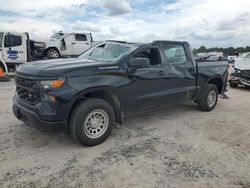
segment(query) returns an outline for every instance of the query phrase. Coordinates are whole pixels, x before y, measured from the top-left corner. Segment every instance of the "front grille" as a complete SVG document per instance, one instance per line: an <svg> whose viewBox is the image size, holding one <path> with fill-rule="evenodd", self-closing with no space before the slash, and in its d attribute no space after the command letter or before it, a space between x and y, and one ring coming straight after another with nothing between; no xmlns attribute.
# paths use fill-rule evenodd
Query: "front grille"
<svg viewBox="0 0 250 188"><path fill-rule="evenodd" d="M242 71L242 75L246 77L250 78L250 70L244 70L246 71Z"/></svg>
<svg viewBox="0 0 250 188"><path fill-rule="evenodd" d="M36 82L33 80L26 79L18 77L15 77L16 85L19 85L31 88L33 88Z"/></svg>
<svg viewBox="0 0 250 188"><path fill-rule="evenodd" d="M40 96L39 87L37 86L36 81L23 78L19 77L17 77L15 78L16 86L16 91L17 97L25 102L29 103L30 104L34 105L40 102Z"/></svg>

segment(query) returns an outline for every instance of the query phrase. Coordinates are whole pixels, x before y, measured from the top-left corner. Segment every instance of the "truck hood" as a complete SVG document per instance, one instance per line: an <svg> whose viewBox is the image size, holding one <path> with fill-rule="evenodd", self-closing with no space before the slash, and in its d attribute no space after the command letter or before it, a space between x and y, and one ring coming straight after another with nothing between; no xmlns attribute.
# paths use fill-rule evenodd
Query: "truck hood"
<svg viewBox="0 0 250 188"><path fill-rule="evenodd" d="M234 66L236 69L243 70L250 70L250 59L248 58L239 58L241 59L237 59L235 62Z"/></svg>
<svg viewBox="0 0 250 188"><path fill-rule="evenodd" d="M43 77L50 77L61 76L68 72L73 71L78 71L82 70L89 71L92 69L98 69L101 67L105 67L105 65L110 65L110 63L83 59L75 58L61 58L63 59L44 60L40 61L28 62L23 64L18 67L16 73L21 76Z"/></svg>

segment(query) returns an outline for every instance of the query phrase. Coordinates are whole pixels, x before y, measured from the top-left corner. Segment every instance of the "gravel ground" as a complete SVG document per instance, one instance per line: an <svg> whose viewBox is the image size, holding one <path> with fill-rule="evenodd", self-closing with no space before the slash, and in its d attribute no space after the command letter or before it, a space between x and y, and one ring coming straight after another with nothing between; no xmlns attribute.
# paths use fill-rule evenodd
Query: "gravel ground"
<svg viewBox="0 0 250 188"><path fill-rule="evenodd" d="M164 187L183 187L187 188L204 187L215 187L250 188L250 103L249 97L250 89L245 88L229 89L227 94L231 99L220 99L216 109L209 113L201 112L192 104L184 105L138 116L127 119L123 127L115 129L107 141L100 145L91 148L83 147L73 142L68 134L49 134L41 133L25 126L13 116L11 108L14 89L13 81L6 83L0 83L0 187L119 187Z"/></svg>

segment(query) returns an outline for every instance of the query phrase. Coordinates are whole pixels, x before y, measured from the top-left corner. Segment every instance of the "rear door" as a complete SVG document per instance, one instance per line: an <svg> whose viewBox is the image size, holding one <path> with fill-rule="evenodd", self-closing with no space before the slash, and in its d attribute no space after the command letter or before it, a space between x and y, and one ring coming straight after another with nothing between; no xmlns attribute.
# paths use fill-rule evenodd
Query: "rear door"
<svg viewBox="0 0 250 188"><path fill-rule="evenodd" d="M86 34L74 34L73 55L79 55L81 54L91 47L91 44L89 40L88 39Z"/></svg>
<svg viewBox="0 0 250 188"><path fill-rule="evenodd" d="M197 73L196 67L193 62L191 58L188 54L190 53L190 49L187 44L183 43L173 42L160 42L160 49L164 65L167 65L167 71L166 76L167 82L166 86L168 91L167 101L166 102L170 104L175 103L179 103L185 101L191 100L191 99L195 93L196 89L196 71Z"/></svg>
<svg viewBox="0 0 250 188"><path fill-rule="evenodd" d="M16 34L8 33L3 36L3 40L2 55L5 62L12 63L22 63L27 62L27 42L28 38L26 34L25 33L21 34Z"/></svg>

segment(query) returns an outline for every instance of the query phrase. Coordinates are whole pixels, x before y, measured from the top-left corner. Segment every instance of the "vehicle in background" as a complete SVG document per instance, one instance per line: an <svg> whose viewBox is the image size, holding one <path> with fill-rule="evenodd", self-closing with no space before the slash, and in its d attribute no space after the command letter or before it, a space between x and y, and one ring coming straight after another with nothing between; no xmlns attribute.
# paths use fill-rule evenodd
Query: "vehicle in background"
<svg viewBox="0 0 250 188"><path fill-rule="evenodd" d="M208 57L203 60L208 61L225 61L225 58L222 56L213 55L209 55Z"/></svg>
<svg viewBox="0 0 250 188"><path fill-rule="evenodd" d="M50 59L68 56L78 56L90 48L98 42L93 42L92 34L90 33L68 33L58 32L51 36L49 40L48 41L44 41L45 45L46 46L41 46L40 50L39 48L39 53L46 57Z"/></svg>
<svg viewBox="0 0 250 188"><path fill-rule="evenodd" d="M226 58L224 56L210 55L209 56L202 58L196 59L196 61L201 62L206 61L206 62L221 61L226 61Z"/></svg>
<svg viewBox="0 0 250 188"><path fill-rule="evenodd" d="M0 32L0 68L4 73L6 75L13 74L15 71L17 66L23 63L31 61L35 59L36 59L37 53L36 46L43 45L42 43L38 43L34 41L30 40L29 35L28 33L5 32L4 32Z"/></svg>
<svg viewBox="0 0 250 188"><path fill-rule="evenodd" d="M235 61L234 66L233 64L233 69L230 75L229 79L229 83L230 87L235 88L239 86L237 85L241 85L245 86L250 87L250 53L246 54L245 54Z"/></svg>
<svg viewBox="0 0 250 188"><path fill-rule="evenodd" d="M245 53L241 54L242 55L238 57L241 58L250 58L250 52Z"/></svg>
<svg viewBox="0 0 250 188"><path fill-rule="evenodd" d="M235 61L237 58L237 56L228 56L227 60L228 62L229 63L233 63L231 64L235 63Z"/></svg>
<svg viewBox="0 0 250 188"><path fill-rule="evenodd" d="M217 103L219 94L223 94L226 90L228 74L228 63L221 61L219 62L215 61L210 63L202 62L195 62L191 48L187 42L168 41L157 41L147 44L139 44L123 42L108 41L96 45L88 50L77 58L46 60L41 63L37 62L33 62L21 65L16 72L15 83L16 81L16 93L13 99L13 111L16 117L29 126L34 127L42 131L70 132L72 138L84 145L91 146L99 144L106 140L110 134L115 123L122 123L124 119L129 116L148 111L153 111L158 108L169 106L192 101L197 103L200 109L204 111L210 111L214 109Z"/></svg>

